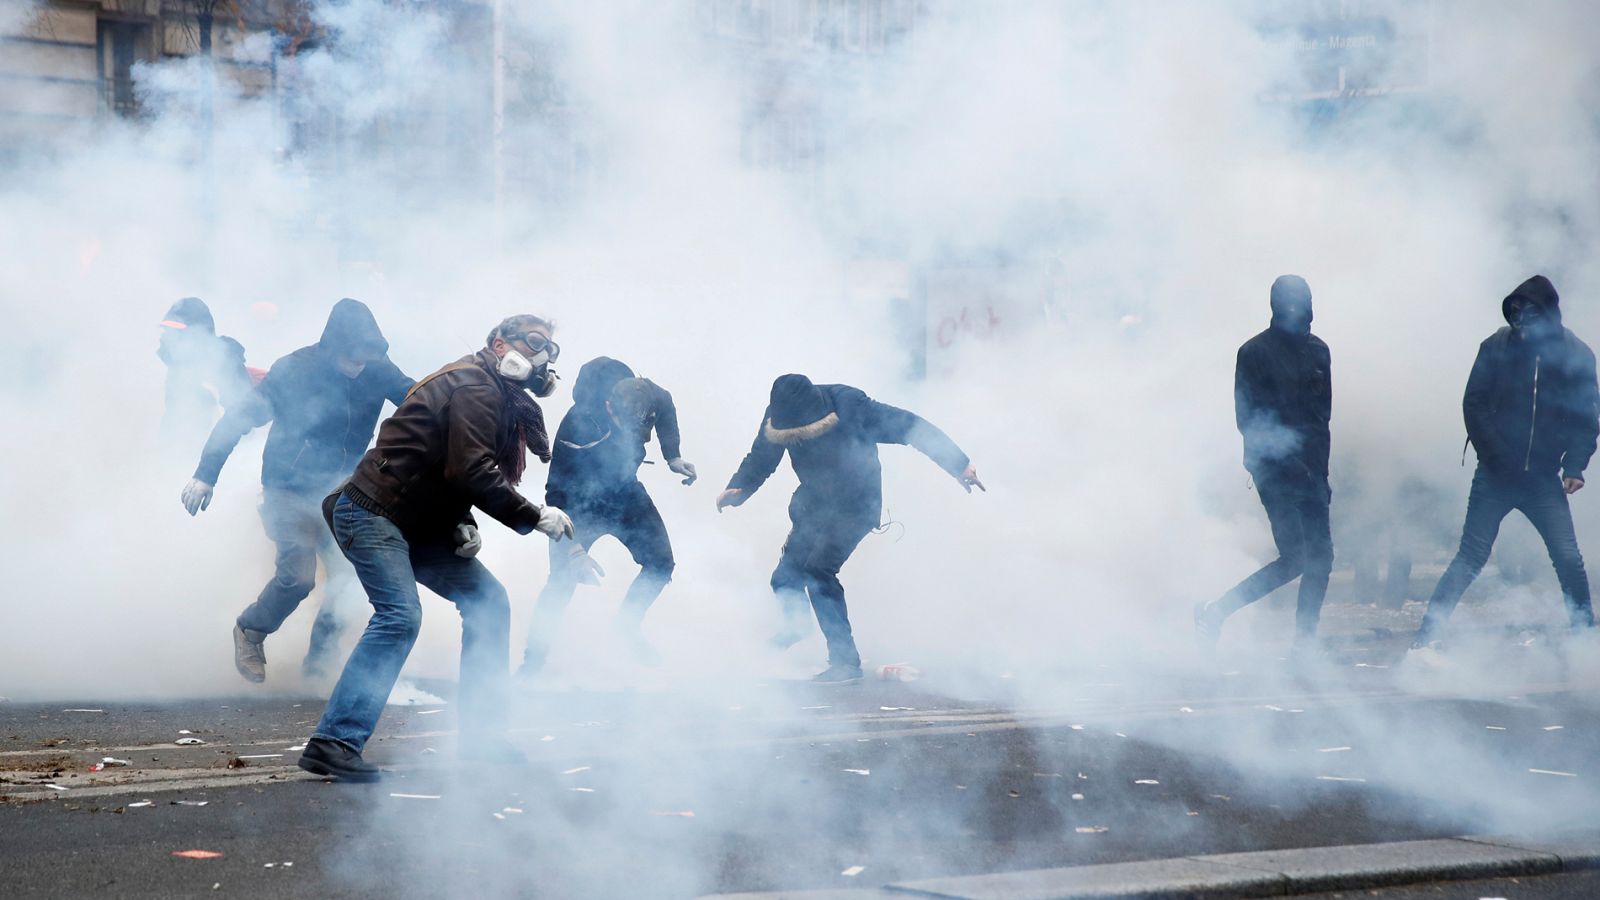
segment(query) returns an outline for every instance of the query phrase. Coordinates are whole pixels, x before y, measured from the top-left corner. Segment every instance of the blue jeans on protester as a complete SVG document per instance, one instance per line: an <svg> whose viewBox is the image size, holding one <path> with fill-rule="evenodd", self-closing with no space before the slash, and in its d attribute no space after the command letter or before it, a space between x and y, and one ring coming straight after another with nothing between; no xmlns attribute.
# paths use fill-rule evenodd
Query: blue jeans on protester
<svg viewBox="0 0 1600 900"><path fill-rule="evenodd" d="M1594 627L1589 583L1578 543L1568 500L1559 477L1553 473L1494 473L1480 465L1474 474L1459 550L1434 590L1416 642L1419 646L1437 638L1462 595L1485 567L1502 521L1513 510L1521 510L1543 539L1556 572L1573 629Z"/></svg>
<svg viewBox="0 0 1600 900"><path fill-rule="evenodd" d="M505 589L479 561L457 556L448 532L431 541L410 541L392 521L357 505L341 494L333 507L332 524L335 541L352 564L373 605L373 615L347 661L313 737L332 740L360 753L377 723L418 634L422 617L418 583L456 604L462 619L462 644L457 722L464 738L498 733L502 730L509 665L509 601Z"/></svg>

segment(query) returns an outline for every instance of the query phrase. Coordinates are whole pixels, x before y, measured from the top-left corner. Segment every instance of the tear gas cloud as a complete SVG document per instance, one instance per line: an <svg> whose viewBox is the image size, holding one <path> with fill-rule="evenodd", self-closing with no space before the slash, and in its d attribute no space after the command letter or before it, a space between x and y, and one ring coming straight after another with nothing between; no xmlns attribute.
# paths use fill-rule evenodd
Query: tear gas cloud
<svg viewBox="0 0 1600 900"><path fill-rule="evenodd" d="M461 51L451 22L430 7L352 0L313 7L329 40L295 59L297 116L340 123L345 158L296 147L289 107L218 90L207 157L199 62L166 61L138 68L146 120L102 129L0 176L5 328L9 621L0 634L0 692L12 698L236 692L226 632L270 572L271 552L256 519L258 433L235 452L201 521L176 502L199 448L162 446L156 432L162 396L153 322L175 297L200 294L258 367L314 339L333 300L352 295L372 305L399 365L416 378L473 349L503 315L529 310L556 319L566 375L593 355L614 355L673 391L700 484L685 490L650 466L642 474L670 527L679 568L646 626L667 657L667 688L801 673L759 649L776 615L766 583L785 531L786 470L741 509L717 516L710 501L750 444L773 376L791 371L850 384L927 416L970 452L990 490L972 498L910 450L884 449L888 534L868 539L843 575L868 666L906 659L933 673L1032 671L1031 700L1058 702L1076 672L1107 664L1130 677L1188 667L1190 605L1220 593L1272 552L1265 522L1240 466L1231 387L1234 348L1266 325L1268 285L1285 271L1306 276L1334 362L1333 478L1335 523L1382 519L1400 485L1414 478L1445 495L1437 526L1452 541L1471 470L1460 466L1460 391L1478 342L1501 324L1499 298L1532 272L1549 274L1563 294L1566 324L1585 337L1597 328L1600 130L1595 121L1600 12L1581 2L1439 4L1421 91L1353 101L1333 123L1309 115L1298 47L1263 24L1313 3L924 3L913 30L876 53L831 52L775 78L732 52L706 52L718 4L506 3L505 44L509 65L547 68L589 167L572 195L496 203L486 135L423 127L399 137L384 126L397 116L489 110L490 59ZM863 261L890 259L909 272L967 270L1003 301L990 337L958 320L925 380L905 380L907 346L888 302L908 288L862 286ZM629 576L615 577L573 605L550 674L571 687L617 686L590 651ZM795 170L749 164L765 122L754 94L780 109L787 98L820 98L810 122L820 164ZM485 523L484 561L512 591L514 654L546 567L544 544ZM449 677L458 651L455 616L432 600L408 672ZM1261 633L1233 650L1275 657L1289 614L1265 603L1238 618ZM503 129L537 151L550 123L511 106ZM1574 505L1580 535L1600 534L1600 517L1582 495ZM283 659L312 619L300 614L274 640ZM595 552L611 572L632 572L623 549L608 543ZM571 400L566 388L544 404L553 426ZM531 158L517 157L499 177L516 181ZM533 464L523 489L537 498L543 473ZM1549 590L1531 608L1559 610Z"/></svg>

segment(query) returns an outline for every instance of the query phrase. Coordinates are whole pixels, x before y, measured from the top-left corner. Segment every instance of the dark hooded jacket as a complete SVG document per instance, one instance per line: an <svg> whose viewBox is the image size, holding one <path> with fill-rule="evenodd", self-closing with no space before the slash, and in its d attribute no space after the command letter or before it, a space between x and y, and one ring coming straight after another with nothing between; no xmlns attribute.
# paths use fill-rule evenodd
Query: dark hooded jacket
<svg viewBox="0 0 1600 900"><path fill-rule="evenodd" d="M773 473L787 451L800 484L791 503L791 512L876 521L882 510L882 479L877 444L907 444L921 451L952 476L959 477L969 465L969 458L944 432L912 412L873 400L860 389L842 384L812 385L799 376L784 376L774 388L775 395L788 391L788 402L769 405L751 448L727 486L752 495Z"/></svg>
<svg viewBox="0 0 1600 900"><path fill-rule="evenodd" d="M1279 285L1274 285L1274 323L1242 345L1237 354L1235 380L1236 424L1243 438L1245 467L1258 482L1298 482L1327 480L1329 464L1331 404L1331 356L1327 344L1304 329L1310 318L1297 322L1280 308ZM1309 290L1303 298L1305 311L1309 311Z"/></svg>
<svg viewBox="0 0 1600 900"><path fill-rule="evenodd" d="M364 455L342 490L351 501L394 522L410 539L445 540L457 524L472 521L471 510L475 506L520 534L530 533L539 522L540 509L517 491L502 462L513 454L543 453L547 440L540 422L519 441L513 391L526 392L523 386L510 383L496 372L497 359L490 350L479 350L418 381L395 413L381 424L375 446ZM324 514L332 508L325 500Z"/></svg>
<svg viewBox="0 0 1600 900"><path fill-rule="evenodd" d="M631 495L650 435L650 428L631 432L615 422L606 410L606 400L619 382L636 377L630 368L620 361L601 356L583 365L573 386L574 405L564 417L557 430L546 488L546 502L569 512L607 511ZM669 392L646 380L653 398L655 433L666 461L681 456L679 428L675 406Z"/></svg>
<svg viewBox="0 0 1600 900"><path fill-rule="evenodd" d="M165 313L163 325L175 332L164 335L157 355L168 368L166 387L166 404L170 415L192 414L209 423L218 403L225 409L231 408L250 393L253 383L245 362L245 350L236 339L215 334L214 318L205 303L197 297L187 297L176 302Z"/></svg>
<svg viewBox="0 0 1600 900"><path fill-rule="evenodd" d="M327 493L352 471L370 443L385 399L398 407L413 382L387 358L387 344L370 310L360 302L346 297L333 307L320 340L279 359L252 393L223 416L211 432L194 477L213 485L228 457L244 434L268 422L273 422L263 454L262 481L264 487L320 495ZM371 359L357 378L349 378L335 369L335 360L342 355Z"/></svg>
<svg viewBox="0 0 1600 900"><path fill-rule="evenodd" d="M1600 427L1600 394L1597 390L1595 356L1589 347L1561 324L1558 294L1548 278L1534 275L1505 298L1501 309L1509 324L1515 305L1528 302L1543 311L1548 332L1545 336L1532 335L1510 326L1499 329L1481 344L1466 387L1463 408L1468 437L1484 467L1499 474L1526 472L1545 474L1559 471L1566 477L1580 478L1595 450Z"/></svg>

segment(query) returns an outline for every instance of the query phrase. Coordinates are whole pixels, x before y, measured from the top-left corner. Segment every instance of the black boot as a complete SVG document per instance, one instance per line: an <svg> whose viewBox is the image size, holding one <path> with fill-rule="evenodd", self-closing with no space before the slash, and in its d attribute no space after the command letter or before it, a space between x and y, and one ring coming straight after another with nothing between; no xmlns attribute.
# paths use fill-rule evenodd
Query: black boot
<svg viewBox="0 0 1600 900"><path fill-rule="evenodd" d="M321 738L311 738L298 762L299 767L314 774L352 782L374 782L381 779L381 771L378 767L364 761L359 753L337 742Z"/></svg>

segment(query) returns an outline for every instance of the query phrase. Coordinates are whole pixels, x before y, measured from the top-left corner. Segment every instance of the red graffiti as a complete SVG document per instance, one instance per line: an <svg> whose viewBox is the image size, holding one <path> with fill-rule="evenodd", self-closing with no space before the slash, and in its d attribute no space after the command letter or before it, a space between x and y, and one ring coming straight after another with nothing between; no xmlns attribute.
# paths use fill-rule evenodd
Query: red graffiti
<svg viewBox="0 0 1600 900"><path fill-rule="evenodd" d="M969 307L964 307L956 314L944 317L935 328L934 337L936 345L942 349L952 347L959 336L965 334L980 338L989 336L995 332L1002 321L992 303L985 303L980 313L974 314Z"/></svg>

